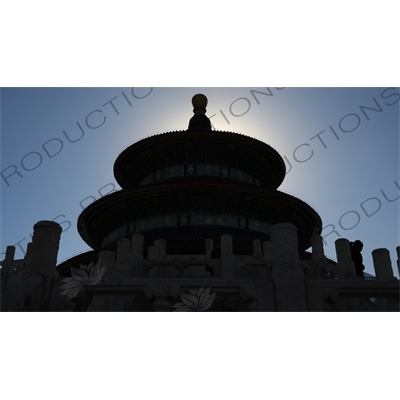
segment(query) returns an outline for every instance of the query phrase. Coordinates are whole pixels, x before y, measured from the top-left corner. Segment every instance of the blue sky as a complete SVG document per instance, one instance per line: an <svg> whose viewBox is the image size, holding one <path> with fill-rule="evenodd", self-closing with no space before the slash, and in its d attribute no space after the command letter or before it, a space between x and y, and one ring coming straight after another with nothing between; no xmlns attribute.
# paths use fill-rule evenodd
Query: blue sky
<svg viewBox="0 0 400 400"><path fill-rule="evenodd" d="M88 249L76 230L77 218L84 207L112 190L120 189L113 176L113 165L117 156L126 147L141 138L168 131L186 129L192 113L191 96L203 92L209 99L207 113L216 129L243 133L261 140L275 148L285 159L288 174L279 189L303 199L319 213L324 225L325 255L336 260L334 241L340 237L364 241L363 255L367 273L374 274L371 251L382 246L390 250L394 274L398 277L396 246L400 246L399 233L399 213L400 191L399 168L399 90L391 87L355 88L268 88L264 87L216 88L126 88L6 88L1 91L1 253L9 245L17 245L16 258L23 258L33 225L41 219L55 220L63 226L58 262Z"/></svg>

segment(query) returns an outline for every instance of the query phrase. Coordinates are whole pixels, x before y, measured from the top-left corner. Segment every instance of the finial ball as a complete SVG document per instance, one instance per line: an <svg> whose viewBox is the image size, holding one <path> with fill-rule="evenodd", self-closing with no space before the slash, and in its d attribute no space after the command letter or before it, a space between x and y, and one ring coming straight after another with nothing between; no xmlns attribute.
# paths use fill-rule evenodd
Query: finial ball
<svg viewBox="0 0 400 400"><path fill-rule="evenodd" d="M208 103L208 100L206 96L202 94L197 94L192 98L192 102L195 114L198 113L195 111L200 111L204 114L206 112L206 108Z"/></svg>

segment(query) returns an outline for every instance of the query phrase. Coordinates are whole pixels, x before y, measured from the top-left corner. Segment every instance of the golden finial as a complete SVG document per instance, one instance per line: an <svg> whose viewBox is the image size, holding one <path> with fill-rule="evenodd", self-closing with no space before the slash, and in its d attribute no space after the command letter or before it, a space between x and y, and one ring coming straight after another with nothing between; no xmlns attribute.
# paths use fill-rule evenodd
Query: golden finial
<svg viewBox="0 0 400 400"><path fill-rule="evenodd" d="M208 102L208 100L206 96L202 94L196 94L192 99L192 103L194 108L193 111L195 115L203 115L206 113L206 109Z"/></svg>

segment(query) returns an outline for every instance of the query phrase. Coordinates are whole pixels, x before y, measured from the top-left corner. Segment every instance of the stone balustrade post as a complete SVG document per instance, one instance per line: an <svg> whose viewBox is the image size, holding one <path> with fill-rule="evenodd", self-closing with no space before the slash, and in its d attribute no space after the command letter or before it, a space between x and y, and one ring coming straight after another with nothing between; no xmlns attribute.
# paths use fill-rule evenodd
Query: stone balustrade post
<svg viewBox="0 0 400 400"><path fill-rule="evenodd" d="M59 275L56 269L57 260L57 256L59 248L59 243L62 230L61 226L57 223L52 221L39 221L34 226L34 230L32 242L27 253L27 267L22 269L23 279L28 277L32 274L38 273L43 275L44 281L42 304L48 300L51 284L54 277L58 277Z"/></svg>
<svg viewBox="0 0 400 400"><path fill-rule="evenodd" d="M134 234L132 237L132 246L131 251L132 255L137 256L142 256L143 258L143 254L144 236L141 234Z"/></svg>
<svg viewBox="0 0 400 400"><path fill-rule="evenodd" d="M326 273L325 269L325 265L327 261L324 252L323 242L323 238L319 235L313 235L311 239L312 249L312 258L314 271L308 273L309 277L319 278Z"/></svg>
<svg viewBox="0 0 400 400"><path fill-rule="evenodd" d="M133 266L132 276L140 276L142 267L143 256L144 236L141 234L134 234L132 237L132 246L131 251Z"/></svg>
<svg viewBox="0 0 400 400"><path fill-rule="evenodd" d="M27 278L33 273L32 269L32 265L30 262L32 251L33 246L32 242L28 242L27 244L25 257L24 258L24 264L22 272L22 279L26 279Z"/></svg>
<svg viewBox="0 0 400 400"><path fill-rule="evenodd" d="M6 250L6 254L4 260L2 264L3 267L10 267L14 259L15 254L15 250L16 250L15 246L7 246Z"/></svg>
<svg viewBox="0 0 400 400"><path fill-rule="evenodd" d="M98 261L99 267L100 269L104 267L106 267L106 271L110 270L115 268L115 255L113 251L109 250L104 250L100 252L99 253Z"/></svg>
<svg viewBox="0 0 400 400"><path fill-rule="evenodd" d="M91 304L89 304L87 311L111 311L111 305L113 297L112 295L94 295ZM110 271L115 269L116 265L115 260L115 253L110 250L103 250L99 252L98 263L99 269L106 267L106 275Z"/></svg>
<svg viewBox="0 0 400 400"><path fill-rule="evenodd" d="M206 252L205 256L208 261L211 257L211 254L214 247L214 243L213 239L207 239L206 242Z"/></svg>
<svg viewBox="0 0 400 400"><path fill-rule="evenodd" d="M269 241L264 241L263 244L263 255L264 259L269 260L267 261L272 261L272 255L271 246L271 242Z"/></svg>
<svg viewBox="0 0 400 400"><path fill-rule="evenodd" d="M397 264L399 275L400 278L400 246L398 246L396 247L397 257Z"/></svg>
<svg viewBox="0 0 400 400"><path fill-rule="evenodd" d="M307 311L306 291L305 287L304 272L300 262L298 250L298 246L297 229L295 225L288 223L280 223L273 226L271 230L272 268L272 277L274 285L277 311Z"/></svg>
<svg viewBox="0 0 400 400"><path fill-rule="evenodd" d="M389 250L385 248L380 248L372 251L372 255L375 272L376 278L378 279L393 278L393 271L390 256Z"/></svg>
<svg viewBox="0 0 400 400"><path fill-rule="evenodd" d="M253 242L253 257L260 258L262 258L261 241L260 239L254 239Z"/></svg>
<svg viewBox="0 0 400 400"><path fill-rule="evenodd" d="M348 240L344 238L340 238L335 241L336 252L337 256L337 266L336 264L338 278L343 279L347 276L356 275L355 265L352 260L351 255L350 244Z"/></svg>
<svg viewBox="0 0 400 400"><path fill-rule="evenodd" d="M132 267L130 263L131 247L131 242L129 239L125 238L120 238L117 243L117 257L115 265L117 269L118 269L126 275L124 276L130 276Z"/></svg>
<svg viewBox="0 0 400 400"><path fill-rule="evenodd" d="M162 260L165 258L166 254L166 246L165 239L154 240L154 245L149 247L148 252L148 259L153 261L158 260Z"/></svg>
<svg viewBox="0 0 400 400"><path fill-rule="evenodd" d="M7 286L10 286L9 283L13 279L11 278L14 272L11 266L14 260L15 252L16 249L15 246L7 246L6 250L6 254L4 259L2 262L2 268L1 273L2 271L1 286L1 291L6 290Z"/></svg>
<svg viewBox="0 0 400 400"><path fill-rule="evenodd" d="M325 253L324 255L323 238L319 235L313 235L311 239L312 247L312 259L315 260L320 260L318 259L326 260Z"/></svg>
<svg viewBox="0 0 400 400"><path fill-rule="evenodd" d="M155 240L154 245L159 249L160 255L160 259L165 259L166 255L166 240L164 239L157 239L159 240Z"/></svg>
<svg viewBox="0 0 400 400"><path fill-rule="evenodd" d="M232 279L234 278L234 261L233 248L232 235L222 235L221 238L221 278Z"/></svg>
<svg viewBox="0 0 400 400"><path fill-rule="evenodd" d="M129 239L125 238L120 238L117 243L117 256L116 260L117 262L121 262L128 258L129 258L131 251L131 242Z"/></svg>

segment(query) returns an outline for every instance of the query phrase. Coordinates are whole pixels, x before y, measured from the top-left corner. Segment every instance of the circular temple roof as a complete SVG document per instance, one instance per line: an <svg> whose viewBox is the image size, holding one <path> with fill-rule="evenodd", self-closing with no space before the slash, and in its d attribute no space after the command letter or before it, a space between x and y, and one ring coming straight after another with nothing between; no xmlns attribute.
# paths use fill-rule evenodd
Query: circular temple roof
<svg viewBox="0 0 400 400"><path fill-rule="evenodd" d="M223 131L210 131L200 132L187 130L170 132L149 137L138 142L125 149L117 158L114 165L114 175L120 186L125 189L136 187L148 175L166 167L192 163L197 163L226 165L246 172L254 176L262 186L277 189L285 177L286 169L283 159L275 149L261 141L242 134Z"/></svg>

